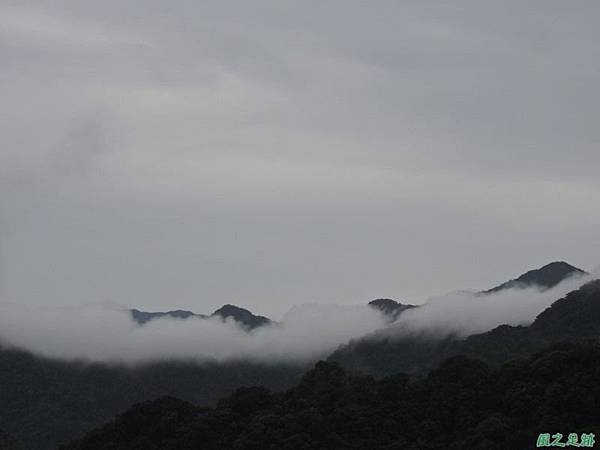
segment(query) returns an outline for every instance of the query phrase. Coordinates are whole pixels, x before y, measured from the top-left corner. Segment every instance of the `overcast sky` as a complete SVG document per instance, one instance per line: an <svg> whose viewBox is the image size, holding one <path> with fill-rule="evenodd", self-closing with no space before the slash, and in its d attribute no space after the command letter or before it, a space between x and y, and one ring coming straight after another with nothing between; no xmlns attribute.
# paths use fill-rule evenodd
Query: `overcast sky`
<svg viewBox="0 0 600 450"><path fill-rule="evenodd" d="M382 296L413 302L457 288L488 288L529 269L560 258L588 270L600 264L600 146L600 3L553 1L253 1L0 1L0 294L3 300L57 304L108 302L148 309L184 308L207 313L224 303L234 303L277 318L293 304L308 302L359 303Z"/></svg>

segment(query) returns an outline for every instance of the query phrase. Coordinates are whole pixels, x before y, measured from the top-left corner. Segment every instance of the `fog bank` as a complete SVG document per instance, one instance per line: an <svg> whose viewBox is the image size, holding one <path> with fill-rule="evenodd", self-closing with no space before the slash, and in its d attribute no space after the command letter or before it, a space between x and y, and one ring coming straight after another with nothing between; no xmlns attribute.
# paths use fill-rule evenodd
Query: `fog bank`
<svg viewBox="0 0 600 450"><path fill-rule="evenodd" d="M285 314L280 322L255 329L249 332L232 320L223 320L219 317L179 319L168 317L153 320L141 326L134 321L127 309L113 304L97 304L69 307L53 307L0 302L0 343L26 349L43 356L66 359L80 359L130 364L168 359L227 362L246 360L265 363L292 362L306 362L325 357L339 346L388 326L382 313L366 305L342 306L338 305L306 304L294 307ZM487 331L501 324L518 325L529 325L538 314L558 299L592 279L593 274L568 279L552 289L542 290L536 288L510 289L491 294L481 294L473 292L457 292L431 299L420 307L405 311L383 334L401 336L410 333L424 333L439 336L453 335L464 336Z"/></svg>
<svg viewBox="0 0 600 450"><path fill-rule="evenodd" d="M514 325L529 325L535 320L536 316L557 300L598 276L590 274L571 277L553 288L542 290L536 287L508 289L489 294L482 294L477 292L461 291L430 299L422 307L409 310L402 314L390 329L390 333L400 335L407 333L425 333L439 336L456 335L462 337L487 331L503 324Z"/></svg>
<svg viewBox="0 0 600 450"><path fill-rule="evenodd" d="M220 362L246 360L261 362L303 362L323 357L348 340L374 331L384 326L384 318L379 312L365 305L347 306L307 304L291 308L280 324L273 324L247 332L234 321L213 317L206 319L192 317L184 320L167 317L153 320L142 326L134 323L128 310L109 305L93 305L66 308L33 307L10 303L0 303L0 341L44 356L68 359L80 359L124 363L133 363L166 359L188 359L200 361L216 360Z"/></svg>

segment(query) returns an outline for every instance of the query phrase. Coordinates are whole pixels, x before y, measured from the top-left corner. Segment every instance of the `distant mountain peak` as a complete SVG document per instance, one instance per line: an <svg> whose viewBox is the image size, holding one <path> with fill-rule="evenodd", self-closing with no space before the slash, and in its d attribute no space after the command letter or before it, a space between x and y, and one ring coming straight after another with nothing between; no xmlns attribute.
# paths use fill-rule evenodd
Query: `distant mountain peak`
<svg viewBox="0 0 600 450"><path fill-rule="evenodd" d="M190 317L197 317L206 318L206 316L194 313L190 311L184 310L176 310L161 312L148 312L142 311L135 309L131 309L130 312L133 318L138 324L142 325L152 320L163 317L170 317L180 319L186 319Z"/></svg>
<svg viewBox="0 0 600 450"><path fill-rule="evenodd" d="M394 300L386 298L379 298L381 299L376 299L369 302L369 306L379 310L387 316L393 320L396 320L401 313L406 310L416 307L415 305L403 304Z"/></svg>
<svg viewBox="0 0 600 450"><path fill-rule="evenodd" d="M488 290L482 292L485 293L493 293L512 288L525 288L535 286L545 289L552 288L571 276L578 275L584 275L586 272L563 261L554 261L540 268L529 271L514 279Z"/></svg>
<svg viewBox="0 0 600 450"><path fill-rule="evenodd" d="M215 311L209 316L201 314L197 314L191 311L183 310L175 310L163 312L147 312L134 309L129 310L134 321L142 325L152 320L164 317L170 317L178 319L186 319L193 317L204 319L217 316L223 319L231 318L246 328L250 330L272 323L272 321L266 317L255 315L248 310L231 304L226 304Z"/></svg>
<svg viewBox="0 0 600 450"><path fill-rule="evenodd" d="M380 298L370 301L368 304L373 307L387 313L395 310L404 305L399 302L388 298Z"/></svg>
<svg viewBox="0 0 600 450"><path fill-rule="evenodd" d="M237 322L242 324L250 329L257 328L272 323L272 321L266 317L253 314L253 313L246 309L236 306L237 305L226 304L212 313L210 317L219 316L224 319L232 318Z"/></svg>

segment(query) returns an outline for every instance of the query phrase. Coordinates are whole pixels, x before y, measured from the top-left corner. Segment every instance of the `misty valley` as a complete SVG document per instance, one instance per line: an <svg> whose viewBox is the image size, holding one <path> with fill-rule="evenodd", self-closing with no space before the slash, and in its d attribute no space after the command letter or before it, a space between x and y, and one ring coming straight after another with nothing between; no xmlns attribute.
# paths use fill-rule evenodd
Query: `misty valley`
<svg viewBox="0 0 600 450"><path fill-rule="evenodd" d="M3 305L0 360L0 416L2 448L11 449L303 449L397 449L530 448L539 433L549 430L586 432L598 426L600 347L600 279L564 262L554 262L484 291L459 291L415 306L383 298L355 307L315 305L294 309L277 322L234 305L226 305L209 315L180 310L149 312L134 309L105 311L99 331L85 322L89 310L59 310L66 320L57 322L57 311L39 312L37 336L42 341L27 340L17 332L21 313ZM115 348L95 348L100 342L112 342L107 332L116 336ZM65 332L57 342L55 327L59 322ZM472 323L472 313L478 315L478 326ZM62 339L70 339L72 345L66 349ZM71 326L79 320L85 327Z"/></svg>

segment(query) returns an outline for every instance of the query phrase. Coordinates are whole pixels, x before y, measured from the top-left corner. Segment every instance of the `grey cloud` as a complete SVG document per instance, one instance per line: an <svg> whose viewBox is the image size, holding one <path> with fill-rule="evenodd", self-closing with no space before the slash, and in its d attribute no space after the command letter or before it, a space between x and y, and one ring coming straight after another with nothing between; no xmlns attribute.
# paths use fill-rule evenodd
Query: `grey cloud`
<svg viewBox="0 0 600 450"><path fill-rule="evenodd" d="M455 292L439 297L431 299L420 308L408 311L399 317L393 327L385 331L393 336L400 336L407 333L424 333L436 336L444 336L451 335L463 337L488 331L500 325L508 324L513 326L530 325L539 313L550 307L552 303L597 277L597 275L586 275L573 277L564 281L552 289L541 290L536 287L503 290L491 295L482 295L474 292L462 291Z"/></svg>
<svg viewBox="0 0 600 450"><path fill-rule="evenodd" d="M385 324L381 314L368 306L344 306L307 304L293 308L284 316L281 324L264 326L248 333L232 320L190 318L186 319L160 318L141 326L134 323L128 311L109 305L90 305L74 307L45 307L38 305L21 305L13 303L0 303L2 344L23 348L48 357L132 364L163 359L191 359L199 362L247 360L263 362L304 362L322 358L349 339L374 331Z"/></svg>
<svg viewBox="0 0 600 450"><path fill-rule="evenodd" d="M593 207L600 187L595 169L600 163L598 117L597 4L574 5L556 1L516 2L344 2L143 2L111 1L100 2L58 1L9 2L0 7L0 97L0 296L17 301L44 300L50 303L114 300L132 307L207 309L232 301L264 314L281 314L293 304L307 301L362 302L382 295L416 302L459 286L486 287L557 258L585 267L597 266L599 213Z"/></svg>
<svg viewBox="0 0 600 450"><path fill-rule="evenodd" d="M247 360L265 363L288 362L308 362L325 357L341 345L375 332L394 338L413 333L425 333L438 337L450 334L461 337L487 331L501 324L518 325L529 325L538 314L558 299L590 280L590 275L564 281L552 289L541 291L536 288L511 289L488 295L479 295L467 292L456 292L430 300L420 307L405 311L389 328L381 312L366 305L305 304L293 307L283 317L280 323L268 325L246 332L233 320L191 318L185 319L165 318L155 319L141 326L134 322L128 311L113 304L96 304L61 306L0 302L0 342L52 358L92 360L123 364L134 364L166 359L187 359L202 362L209 360L221 362Z"/></svg>

